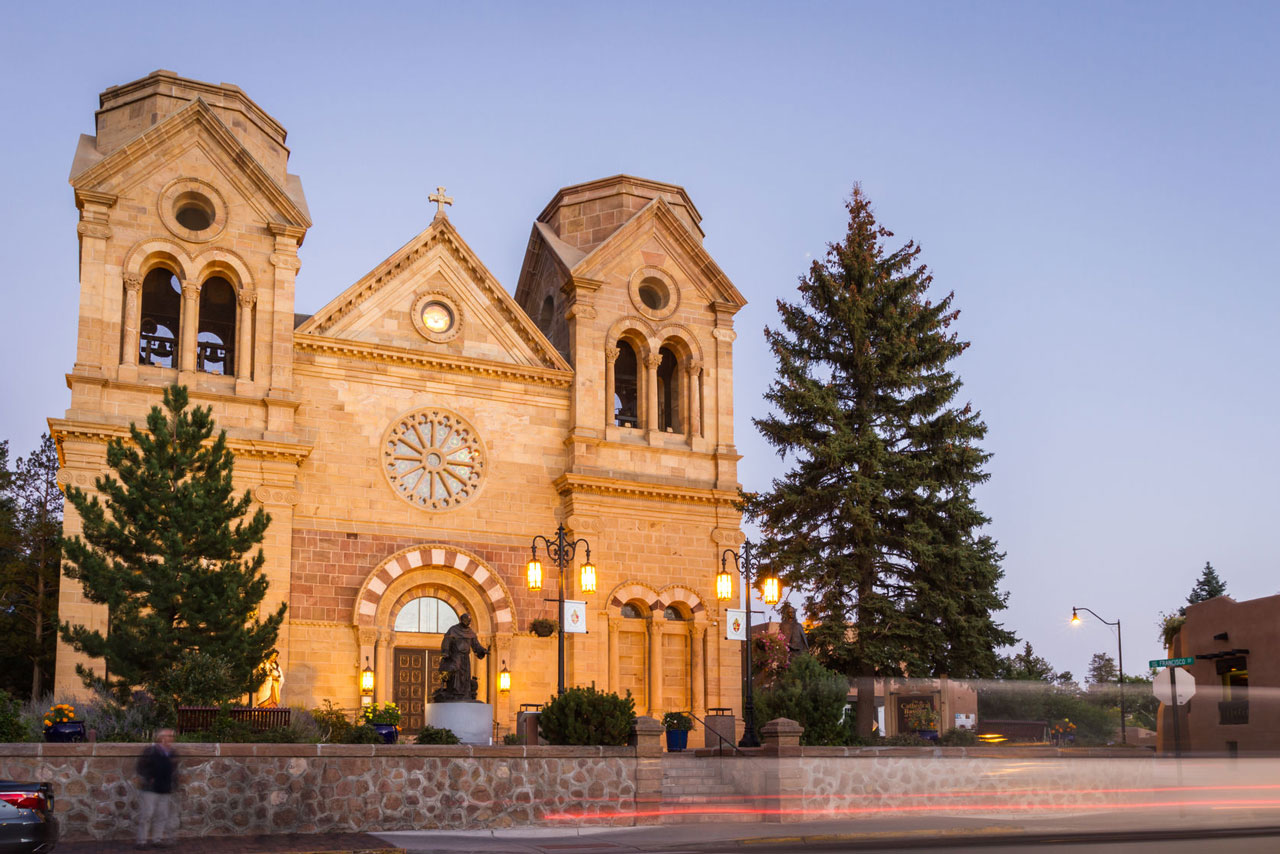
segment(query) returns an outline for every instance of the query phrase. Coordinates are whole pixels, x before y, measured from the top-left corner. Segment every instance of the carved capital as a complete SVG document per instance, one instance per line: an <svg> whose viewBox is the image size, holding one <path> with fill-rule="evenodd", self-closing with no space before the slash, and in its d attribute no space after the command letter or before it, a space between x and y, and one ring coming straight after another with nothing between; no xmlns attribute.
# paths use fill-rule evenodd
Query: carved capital
<svg viewBox="0 0 1280 854"><path fill-rule="evenodd" d="M661 362L661 355L655 352L651 352L645 355L644 360L647 367L653 370L657 369Z"/></svg>
<svg viewBox="0 0 1280 854"><path fill-rule="evenodd" d="M141 289L143 281L143 277L139 274L130 272L123 275L124 284L127 290L132 291L137 291Z"/></svg>
<svg viewBox="0 0 1280 854"><path fill-rule="evenodd" d="M107 225L100 223L85 221L81 221L77 227L77 231L81 236L102 239L109 239L113 233L112 229Z"/></svg>
<svg viewBox="0 0 1280 854"><path fill-rule="evenodd" d="M378 630L375 628L366 628L362 627L357 630L359 644L363 646L372 646L378 641Z"/></svg>
<svg viewBox="0 0 1280 854"><path fill-rule="evenodd" d="M254 290L245 289L240 291L237 295L239 305L243 308L251 308L256 302L257 296Z"/></svg>
<svg viewBox="0 0 1280 854"><path fill-rule="evenodd" d="M275 252L269 256L270 263L277 268L296 271L300 269L301 263L297 256L294 254Z"/></svg>
<svg viewBox="0 0 1280 854"><path fill-rule="evenodd" d="M593 320L598 316L596 310L593 306L585 304L575 304L568 309L565 315L567 319L573 319L579 317L586 320Z"/></svg>
<svg viewBox="0 0 1280 854"><path fill-rule="evenodd" d="M685 367L686 373L695 378L702 370L703 366L701 361L691 360Z"/></svg>
<svg viewBox="0 0 1280 854"><path fill-rule="evenodd" d="M612 346L610 347L606 347L605 352L606 358L609 363L614 363L620 354L620 349Z"/></svg>
<svg viewBox="0 0 1280 854"><path fill-rule="evenodd" d="M182 284L182 295L184 299L193 301L198 299L200 292L200 285L192 281L184 281Z"/></svg>
<svg viewBox="0 0 1280 854"><path fill-rule="evenodd" d="M730 343L736 339L736 333L733 329L722 327L718 327L712 330L713 338Z"/></svg>

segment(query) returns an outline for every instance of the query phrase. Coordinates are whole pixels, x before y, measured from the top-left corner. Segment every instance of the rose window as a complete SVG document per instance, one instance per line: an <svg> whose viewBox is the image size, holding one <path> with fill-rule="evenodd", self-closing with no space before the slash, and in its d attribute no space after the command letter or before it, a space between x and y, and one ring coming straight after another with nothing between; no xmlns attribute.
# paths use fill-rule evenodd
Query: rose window
<svg viewBox="0 0 1280 854"><path fill-rule="evenodd" d="M443 410L425 409L408 414L392 427L384 441L384 470L391 484L402 497L416 506L432 510L450 509L472 498L479 490L484 474L485 454L483 446L474 428L457 414Z"/></svg>

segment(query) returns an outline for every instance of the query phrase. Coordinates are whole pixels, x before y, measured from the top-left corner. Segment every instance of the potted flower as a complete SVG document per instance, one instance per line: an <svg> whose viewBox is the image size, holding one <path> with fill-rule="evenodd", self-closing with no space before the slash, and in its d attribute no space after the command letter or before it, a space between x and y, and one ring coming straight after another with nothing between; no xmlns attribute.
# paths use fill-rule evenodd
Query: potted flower
<svg viewBox="0 0 1280 854"><path fill-rule="evenodd" d="M688 734L693 728L693 720L689 714L677 711L665 713L662 722L666 730L667 748L669 752L681 752L687 748Z"/></svg>
<svg viewBox="0 0 1280 854"><path fill-rule="evenodd" d="M557 631L558 626L556 621L548 618L536 618L530 622L530 629L536 636L544 638L549 637Z"/></svg>
<svg viewBox="0 0 1280 854"><path fill-rule="evenodd" d="M903 714L909 730L915 730L922 738L931 739L937 739L938 716L931 703L923 701L915 701L907 704L903 707Z"/></svg>
<svg viewBox="0 0 1280 854"><path fill-rule="evenodd" d="M60 743L85 741L85 722L75 720L75 707L69 704L56 704L50 708L43 718L44 730L44 738L46 742Z"/></svg>
<svg viewBox="0 0 1280 854"><path fill-rule="evenodd" d="M401 712L394 703L389 702L382 705L373 703L362 710L363 721L377 731L385 743L392 744L397 742L399 729L398 724L401 718Z"/></svg>

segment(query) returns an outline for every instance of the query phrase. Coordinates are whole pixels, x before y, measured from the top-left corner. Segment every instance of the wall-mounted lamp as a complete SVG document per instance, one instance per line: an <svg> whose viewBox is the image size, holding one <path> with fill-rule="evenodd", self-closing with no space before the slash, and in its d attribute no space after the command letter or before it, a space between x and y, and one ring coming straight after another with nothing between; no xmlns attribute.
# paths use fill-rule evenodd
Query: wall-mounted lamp
<svg viewBox="0 0 1280 854"><path fill-rule="evenodd" d="M360 683L361 705L369 705L372 701L372 696L374 691L375 679L374 671L369 664L369 660L366 655L366 666L361 670Z"/></svg>
<svg viewBox="0 0 1280 854"><path fill-rule="evenodd" d="M511 674L507 668L504 659L502 668L498 675L498 690L500 694L506 694L510 691L511 683Z"/></svg>

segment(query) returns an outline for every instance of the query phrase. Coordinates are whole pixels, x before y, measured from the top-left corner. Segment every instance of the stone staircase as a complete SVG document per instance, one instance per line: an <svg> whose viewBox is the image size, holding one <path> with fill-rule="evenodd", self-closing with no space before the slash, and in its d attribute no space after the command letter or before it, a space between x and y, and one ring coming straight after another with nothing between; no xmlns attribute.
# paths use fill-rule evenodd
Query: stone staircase
<svg viewBox="0 0 1280 854"><path fill-rule="evenodd" d="M662 786L663 800L660 810L664 813L662 824L676 824L723 821L746 822L762 822L763 818L759 811L759 799L747 799L733 785L724 781L720 769L724 760L713 758L699 758L690 754L667 754L663 755L662 765L663 769Z"/></svg>

